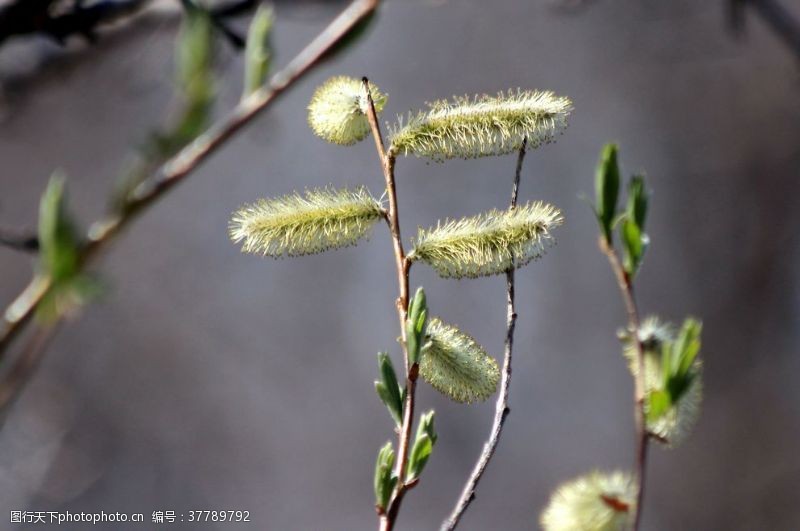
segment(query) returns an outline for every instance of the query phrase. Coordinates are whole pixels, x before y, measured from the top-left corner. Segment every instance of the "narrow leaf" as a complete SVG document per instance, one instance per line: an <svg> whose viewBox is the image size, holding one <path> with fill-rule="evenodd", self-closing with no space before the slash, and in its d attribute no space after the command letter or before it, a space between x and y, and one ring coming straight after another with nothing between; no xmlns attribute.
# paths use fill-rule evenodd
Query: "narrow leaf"
<svg viewBox="0 0 800 531"><path fill-rule="evenodd" d="M433 443L427 434L422 434L421 436L416 438L409 458L407 475L411 479L419 477L431 454L433 449Z"/></svg>
<svg viewBox="0 0 800 531"><path fill-rule="evenodd" d="M628 185L628 192L626 210L626 214L628 218L637 225L639 229L643 232L645 228L646 217L649 199L649 195L645 187L644 175L636 175L631 178Z"/></svg>
<svg viewBox="0 0 800 531"><path fill-rule="evenodd" d="M645 251L647 242L646 236L640 230L636 223L628 219L623 219L620 230L624 249L623 266L628 275L632 277L637 273Z"/></svg>
<svg viewBox="0 0 800 531"><path fill-rule="evenodd" d="M397 481L397 477L393 476L392 469L394 462L394 451L391 442L387 442L379 451L375 468L374 485L374 491L376 499L376 506L383 511L386 508Z"/></svg>
<svg viewBox="0 0 800 531"><path fill-rule="evenodd" d="M272 60L272 55L270 38L275 16L272 7L262 4L258 8L251 22L248 32L244 60L245 64L244 97L254 92L263 86L267 80Z"/></svg>
<svg viewBox="0 0 800 531"><path fill-rule="evenodd" d="M401 397L401 392L391 360L387 353L380 353L378 356L381 381L375 382L376 391L383 402L387 407L391 415L398 426L402 424L402 419L403 405Z"/></svg>
<svg viewBox="0 0 800 531"><path fill-rule="evenodd" d="M420 287L415 294L409 305L408 313L406 323L406 340L407 350L410 366L419 363L420 353L424 339L427 320L427 303L424 290Z"/></svg>
<svg viewBox="0 0 800 531"><path fill-rule="evenodd" d="M595 204L597 218L604 236L608 242L612 243L612 235L613 221L616 215L620 180L617 159L617 145L608 143L604 148L601 154L600 161L597 167L595 179L596 205Z"/></svg>
<svg viewBox="0 0 800 531"><path fill-rule="evenodd" d="M67 211L65 194L66 182L65 177L56 173L50 180L40 202L39 214L38 235L40 250L40 266L43 273L49 276L54 283L68 280L77 273L79 265L79 241L75 227Z"/></svg>

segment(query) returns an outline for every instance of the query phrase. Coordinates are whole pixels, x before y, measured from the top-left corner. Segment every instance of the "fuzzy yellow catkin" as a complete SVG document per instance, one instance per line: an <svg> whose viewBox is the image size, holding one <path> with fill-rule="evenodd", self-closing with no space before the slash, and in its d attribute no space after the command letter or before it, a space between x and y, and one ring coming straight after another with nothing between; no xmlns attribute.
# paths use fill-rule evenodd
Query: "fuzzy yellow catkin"
<svg viewBox="0 0 800 531"><path fill-rule="evenodd" d="M424 261L436 270L439 275L446 278L470 278L503 273L512 267L518 268L543 255L547 248L553 243L552 230L563 223L561 212L556 208L542 202L530 202L510 210L493 210L471 217L447 221L429 229L420 229L408 259Z"/></svg>
<svg viewBox="0 0 800 531"><path fill-rule="evenodd" d="M485 400L496 391L500 376L498 365L474 339L453 326L442 322L439 318L434 317L429 320L427 327L428 342L422 352L420 363L420 376L433 387L456 402L468 403Z"/></svg>
<svg viewBox="0 0 800 531"><path fill-rule="evenodd" d="M672 448L674 448L684 441L699 418L702 400L702 381L700 375L703 365L696 359L692 367L696 375L686 391L674 405L656 419L647 419L647 431L657 436L653 439ZM664 383L661 361L663 344L676 340L675 328L657 318L651 316L642 321L639 331L639 338L643 345L645 376L645 391L648 395L651 391L663 389ZM623 352L628 362L629 368L634 377L638 374L637 350L633 342L628 339L624 342Z"/></svg>
<svg viewBox="0 0 800 531"><path fill-rule="evenodd" d="M596 471L561 485L553 494L540 519L540 524L545 531L625 531L629 528L635 505L635 483L630 475L622 472L604 473Z"/></svg>
<svg viewBox="0 0 800 531"><path fill-rule="evenodd" d="M406 119L398 116L398 124L390 129L390 151L398 155L415 155L440 160L455 158L472 158L505 154L519 150L525 138L530 149L555 140L555 136L566 128L568 116L572 110L571 100L548 91L518 90L499 93L495 96L484 95L473 97L454 97L452 101L442 100L428 104L428 110L409 115Z"/></svg>
<svg viewBox="0 0 800 531"><path fill-rule="evenodd" d="M338 76L329 79L316 90L308 107L308 123L315 134L329 142L341 145L351 145L366 138L370 131L370 127L367 116L368 102L362 81L355 78L344 76ZM377 86L370 84L370 93L377 113L381 112L387 100L387 96L379 91Z"/></svg>
<svg viewBox="0 0 800 531"><path fill-rule="evenodd" d="M352 190L324 188L308 190L302 195L296 192L282 197L264 200L244 206L235 212L229 226L230 237L236 243L242 242L242 251L277 258L283 256L298 256L318 253L330 249L352 245L367 235L371 226L386 214L381 202L372 197L365 187L359 187Z"/></svg>

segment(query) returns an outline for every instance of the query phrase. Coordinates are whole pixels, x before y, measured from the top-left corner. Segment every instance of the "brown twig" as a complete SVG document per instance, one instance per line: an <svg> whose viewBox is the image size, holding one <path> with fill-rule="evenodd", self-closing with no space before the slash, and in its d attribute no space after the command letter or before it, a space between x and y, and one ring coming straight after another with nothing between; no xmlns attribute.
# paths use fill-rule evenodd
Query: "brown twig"
<svg viewBox="0 0 800 531"><path fill-rule="evenodd" d="M514 270L512 266L506 273L507 313L507 331L505 340L503 365L500 392L496 402L494 419L489 436L478 459L450 516L443 523L440 529L449 531L455 529L464 513L475 498L477 486L496 450L507 417L510 412L508 404L512 371L512 358L514 334L517 316L515 308L515 289ZM517 204L520 179L527 143L525 138L519 152L513 184L510 205L511 209L515 208Z"/></svg>
<svg viewBox="0 0 800 531"><path fill-rule="evenodd" d="M394 527L402 500L406 491L416 485L416 481L406 483L405 478L414 413L416 381L418 376L418 364L410 366L406 342L406 322L409 297L409 274L411 263L406 257L401 238L395 181L394 177L395 157L391 151L386 152L368 80L365 76L363 83L368 103L367 115L384 175L389 203L388 220L392 237L398 281L399 296L396 302L401 332L401 339L406 379L402 424L398 433L398 455L395 472L398 479L394 493L385 511L380 514L380 531L391 531Z"/></svg>
<svg viewBox="0 0 800 531"><path fill-rule="evenodd" d="M81 256L83 266L145 208L153 203L181 181L275 100L286 90L313 67L361 21L375 10L381 0L354 0L309 44L283 69L275 74L268 85L254 92L242 101L226 116L163 165L148 179L139 185L129 196L121 212L94 223L89 230L86 243ZM3 315L0 331L0 360L14 338L33 315L40 302L50 289L50 280L45 277L35 277L28 286L12 303Z"/></svg>
<svg viewBox="0 0 800 531"><path fill-rule="evenodd" d="M640 324L640 318L634 294L632 280L623 267L616 252L611 244L604 236L600 236L599 243L600 250L606 255L614 273L626 308L629 330L635 342L637 359L637 369L634 381L634 412L637 435L637 446L635 462L636 478L636 501L632 527L633 531L638 531L640 526L645 487L647 454L650 434L647 429L645 417L645 366L644 351L639 334Z"/></svg>
<svg viewBox="0 0 800 531"><path fill-rule="evenodd" d="M36 253L40 247L36 233L19 230L0 227L0 246L19 251L30 253Z"/></svg>

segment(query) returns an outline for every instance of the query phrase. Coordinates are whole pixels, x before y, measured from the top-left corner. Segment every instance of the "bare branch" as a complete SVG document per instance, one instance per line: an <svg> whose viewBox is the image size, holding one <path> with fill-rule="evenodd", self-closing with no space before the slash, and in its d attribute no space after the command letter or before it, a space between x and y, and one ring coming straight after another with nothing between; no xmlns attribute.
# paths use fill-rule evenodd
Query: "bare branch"
<svg viewBox="0 0 800 531"><path fill-rule="evenodd" d="M450 516L443 523L440 529L449 531L455 529L463 515L475 497L477 487L497 447L507 417L510 411L508 404L512 371L512 358L514 334L517 316L515 308L515 289L514 268L512 267L506 273L507 311L507 330L506 334L500 392L496 402L495 414L489 438L485 444L479 457ZM526 152L527 139L524 139L519 152L511 195L510 208L515 208L517 204L521 172Z"/></svg>

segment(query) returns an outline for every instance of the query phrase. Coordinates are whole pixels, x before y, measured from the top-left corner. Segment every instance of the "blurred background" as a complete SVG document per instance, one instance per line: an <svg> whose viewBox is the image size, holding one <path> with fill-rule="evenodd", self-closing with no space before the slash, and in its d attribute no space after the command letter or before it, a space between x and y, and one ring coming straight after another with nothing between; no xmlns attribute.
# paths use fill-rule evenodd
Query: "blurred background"
<svg viewBox="0 0 800 531"><path fill-rule="evenodd" d="M306 125L306 106L315 87L331 75L368 76L391 96L383 118L418 108L431 99L520 87L550 89L574 99L571 127L556 142L529 153L522 176L521 199L542 199L561 207L567 220L549 254L517 274L518 314L510 412L500 446L459 529L537 529L540 513L557 484L594 469L630 468L634 452L632 385L615 334L626 318L609 266L597 249L595 220L580 194L591 195L596 158L605 141L619 141L624 172L646 171L653 194L649 227L651 245L637 287L642 312L678 322L689 314L702 318L705 400L696 432L678 449L651 451L643 528L647 530L800 530L800 391L796 380L800 371L800 111L798 58L756 9L744 9L745 34L731 32L728 2L630 0L563 3L519 0L388 0L368 36L350 50L314 71L198 171L138 220L96 264L110 291L60 330L36 375L0 430L0 519L11 510L138 512L226 509L250 510L251 524L108 524L107 529L355 530L376 528L371 479L377 448L393 436L390 418L375 395L376 351L389 349L398 364L393 259L387 229L379 224L368 243L318 256L275 261L242 254L226 235L230 213L244 202L314 186L365 184L379 195L383 182L371 141L343 149L318 140ZM54 169L68 174L72 209L85 224L101 215L119 167L162 118L172 99L172 55L179 13L156 7L122 27L102 34L94 47L73 41L66 49L40 38L8 40L0 49L0 224L34 228L39 197ZM446 216L464 216L508 204L515 156L433 164L413 158L397 161L398 192L405 238ZM495 401L469 406L453 404L422 383L417 407L436 408L439 442L419 486L406 497L397 529L434 530L451 510L488 434ZM434 312L470 333L499 359L505 332L505 279L442 280L422 264L412 270L412 286L424 285ZM345 5L339 2L279 2L273 44L282 66ZM32 257L0 247L0 300L5 307L29 280ZM241 93L241 55L221 45L219 114L233 106ZM791 16L800 17L798 2L783 0Z"/></svg>

